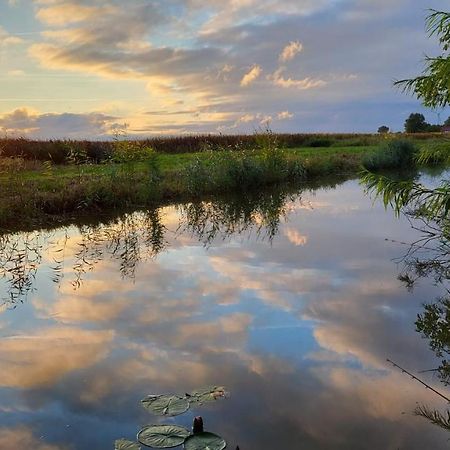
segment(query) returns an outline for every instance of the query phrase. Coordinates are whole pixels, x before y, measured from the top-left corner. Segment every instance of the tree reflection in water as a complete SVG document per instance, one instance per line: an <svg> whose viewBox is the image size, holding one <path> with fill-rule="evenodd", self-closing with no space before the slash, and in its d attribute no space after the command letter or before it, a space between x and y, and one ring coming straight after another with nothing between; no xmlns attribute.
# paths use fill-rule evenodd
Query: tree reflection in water
<svg viewBox="0 0 450 450"><path fill-rule="evenodd" d="M438 188L429 188L412 181L394 181L384 176L366 173L363 178L367 190L382 198L385 206L390 206L398 213L404 214L410 222L412 227L420 232L421 236L417 241L409 244L408 251L401 259L403 267L398 278L405 283L408 289L413 289L415 284L422 278L432 278L436 284L442 287L443 296L425 304L423 312L419 314L415 323L416 329L424 338L428 340L429 346L440 362L437 368L430 368L447 387L450 383L450 230L450 224L449 181L443 181ZM432 423L450 431L450 409L444 413L431 409L425 405L420 405L415 409L415 414L426 418Z"/></svg>
<svg viewBox="0 0 450 450"><path fill-rule="evenodd" d="M52 282L60 284L68 272L72 278L70 282L74 289L78 289L82 284L87 274L93 271L100 262L109 259L118 260L120 273L123 278L133 279L140 263L150 260L166 249L168 245L166 237L167 229L163 222L164 208L124 214L107 223L97 223L88 225L70 226L50 231L35 231L27 233L0 234L0 280L3 293L0 299L2 304L8 307L15 307L26 300L27 296L35 289L35 281L40 269L50 270ZM278 188L270 191L226 197L175 206L179 222L175 235L188 232L205 245L210 245L215 238L224 239L244 232L248 234L255 233L258 238L271 242L278 232L280 223L287 216L289 203L301 200L301 192L292 193L286 188Z"/></svg>

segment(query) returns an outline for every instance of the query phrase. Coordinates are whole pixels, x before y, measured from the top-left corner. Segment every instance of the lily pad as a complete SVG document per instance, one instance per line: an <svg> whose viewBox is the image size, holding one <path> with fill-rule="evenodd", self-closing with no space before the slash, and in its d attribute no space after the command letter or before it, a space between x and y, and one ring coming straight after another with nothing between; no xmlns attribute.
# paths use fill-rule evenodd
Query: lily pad
<svg viewBox="0 0 450 450"><path fill-rule="evenodd" d="M186 428L175 425L150 425L143 428L138 434L138 441L143 445L154 448L171 448L176 447L184 443L184 442L190 433Z"/></svg>
<svg viewBox="0 0 450 450"><path fill-rule="evenodd" d="M141 450L141 449L140 445L136 442L131 441L123 439L121 439L115 441L115 450Z"/></svg>
<svg viewBox="0 0 450 450"><path fill-rule="evenodd" d="M219 436L215 434L207 432L203 432L189 436L185 441L184 446L184 450L223 450L226 446L226 442Z"/></svg>
<svg viewBox="0 0 450 450"><path fill-rule="evenodd" d="M181 397L174 395L160 395L158 396L152 395L142 400L143 407L147 409L153 413L157 415L166 416L176 416L181 414L185 412L189 409L189 401L185 397Z"/></svg>
<svg viewBox="0 0 450 450"><path fill-rule="evenodd" d="M214 401L218 399L226 397L226 392L225 387L221 386L212 386L197 390L191 393L189 397L189 402L202 404L203 403Z"/></svg>

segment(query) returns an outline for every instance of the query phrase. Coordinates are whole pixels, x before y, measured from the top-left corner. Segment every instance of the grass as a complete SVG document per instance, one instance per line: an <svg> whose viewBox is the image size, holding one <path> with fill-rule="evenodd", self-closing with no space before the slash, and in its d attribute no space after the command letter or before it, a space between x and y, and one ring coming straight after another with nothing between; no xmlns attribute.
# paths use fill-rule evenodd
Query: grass
<svg viewBox="0 0 450 450"><path fill-rule="evenodd" d="M367 156L383 152L375 146L339 146L280 148L278 144L278 136L268 133L259 138L257 148L247 149L245 145L229 148L189 153L159 153L150 148L125 141L115 145L108 159L101 163L95 163L86 152L71 150L70 157L60 165L47 161L28 160L22 157L0 157L0 229L16 228L17 223L44 225L57 221L64 217L75 217L85 213L127 208L154 206L173 201L189 201L213 194L234 193L262 190L266 186L283 183L299 184L326 176L343 175L358 175Z"/></svg>
<svg viewBox="0 0 450 450"><path fill-rule="evenodd" d="M0 142L0 153L7 157L14 157L18 155L27 160L45 161L50 160L55 164L66 164L72 155L76 157L83 156L97 163L109 159L117 145L117 140L101 141L47 140L29 140L22 138L2 138ZM176 137L161 137L142 140L132 142L134 147L145 148L150 147L159 154L188 154L210 150L233 149L237 148L249 150L258 147L258 134L252 135L192 135ZM278 145L286 149L304 148L343 147L364 147L378 145L385 139L386 135L375 134L277 134ZM401 136L420 141L441 138L441 133L418 133L409 135L402 134Z"/></svg>

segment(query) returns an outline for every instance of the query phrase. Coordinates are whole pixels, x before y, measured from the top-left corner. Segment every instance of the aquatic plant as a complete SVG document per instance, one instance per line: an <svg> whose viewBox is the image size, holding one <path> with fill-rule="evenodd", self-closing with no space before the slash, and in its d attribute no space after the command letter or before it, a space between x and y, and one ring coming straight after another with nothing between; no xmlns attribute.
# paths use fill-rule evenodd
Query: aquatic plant
<svg viewBox="0 0 450 450"><path fill-rule="evenodd" d="M160 449L163 448L171 448L183 445L186 450L223 450L226 446L225 440L216 434L204 431L203 420L201 417L196 417L193 422L192 433L184 427L173 424L157 424L144 426L137 434L137 442L122 439L115 441L115 450L139 450L141 444L147 447ZM177 416L187 411L192 405L197 406L220 399L226 398L227 394L224 386L212 386L204 388L182 395L150 395L144 398L141 402L143 407L153 414L161 416L170 417Z"/></svg>

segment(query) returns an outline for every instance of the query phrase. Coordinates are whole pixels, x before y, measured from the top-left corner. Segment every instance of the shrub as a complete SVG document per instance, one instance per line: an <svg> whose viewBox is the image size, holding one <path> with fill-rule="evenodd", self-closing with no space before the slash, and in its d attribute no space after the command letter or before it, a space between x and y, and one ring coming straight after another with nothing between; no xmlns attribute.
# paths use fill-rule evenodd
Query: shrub
<svg viewBox="0 0 450 450"><path fill-rule="evenodd" d="M329 147L333 144L332 140L328 138L318 137L316 138L311 138L306 140L303 145L306 147L320 148L321 147Z"/></svg>
<svg viewBox="0 0 450 450"><path fill-rule="evenodd" d="M375 171L384 169L399 168L410 168L415 166L415 156L418 149L411 141L405 140L393 140L387 142L374 151L363 157L362 164L364 168L370 171Z"/></svg>

